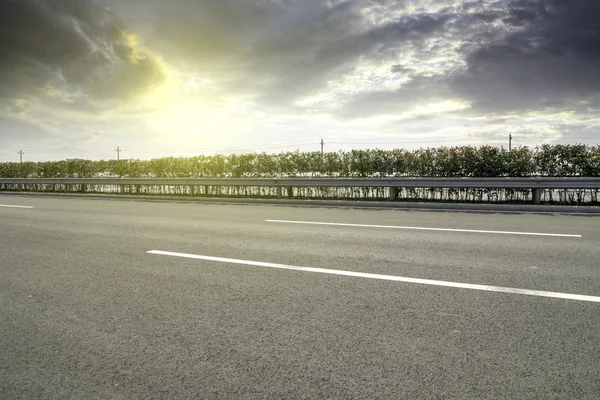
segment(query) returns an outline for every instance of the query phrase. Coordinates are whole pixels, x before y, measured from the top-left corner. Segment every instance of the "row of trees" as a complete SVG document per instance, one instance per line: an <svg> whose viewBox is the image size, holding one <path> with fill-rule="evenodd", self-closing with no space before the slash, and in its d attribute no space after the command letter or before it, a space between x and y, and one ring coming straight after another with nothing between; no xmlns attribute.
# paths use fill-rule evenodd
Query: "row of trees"
<svg viewBox="0 0 600 400"><path fill-rule="evenodd" d="M402 149L386 150L358 150L323 153L317 152L284 152L277 154L257 153L184 157L175 158L171 157L148 160L109 160L93 161L87 160L11 163L0 163L0 177L11 178L24 177L37 178L102 177L516 177L539 176L559 177L564 176L600 176L600 146L578 145L545 145L534 147L521 147L510 151L490 146L471 146L428 148L411 151Z"/></svg>

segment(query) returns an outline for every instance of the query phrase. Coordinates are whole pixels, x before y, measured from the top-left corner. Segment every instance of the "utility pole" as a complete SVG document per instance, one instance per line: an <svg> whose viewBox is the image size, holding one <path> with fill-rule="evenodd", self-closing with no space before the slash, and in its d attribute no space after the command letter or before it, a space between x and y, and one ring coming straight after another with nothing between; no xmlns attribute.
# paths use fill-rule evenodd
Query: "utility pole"
<svg viewBox="0 0 600 400"><path fill-rule="evenodd" d="M509 151L511 151L512 147L512 133L509 133Z"/></svg>
<svg viewBox="0 0 600 400"><path fill-rule="evenodd" d="M119 146L114 150L117 152L117 160L120 160L120 152L122 151Z"/></svg>
<svg viewBox="0 0 600 400"><path fill-rule="evenodd" d="M20 156L20 163L24 162L23 161L23 155L25 154L21 149L18 153Z"/></svg>
<svg viewBox="0 0 600 400"><path fill-rule="evenodd" d="M324 150L324 141L322 138L320 142L321 148L321 153L323 156Z"/></svg>

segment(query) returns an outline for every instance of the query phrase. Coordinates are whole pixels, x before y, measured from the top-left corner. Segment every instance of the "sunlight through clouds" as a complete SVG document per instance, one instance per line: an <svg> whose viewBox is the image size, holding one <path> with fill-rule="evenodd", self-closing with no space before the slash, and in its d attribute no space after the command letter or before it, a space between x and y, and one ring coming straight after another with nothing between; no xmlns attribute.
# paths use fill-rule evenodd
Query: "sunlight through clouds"
<svg viewBox="0 0 600 400"><path fill-rule="evenodd" d="M458 142L498 142L510 132L518 133L528 145L554 141L596 143L600 124L600 52L595 45L598 34L592 16L600 12L600 3L581 0L570 2L568 7L558 0L535 2L483 0L412 0L401 2L384 0L324 1L265 0L258 1L118 0L60 1L6 0L0 22L0 133L7 147L38 147L36 141L20 142L19 129L38 135L38 143L46 142L46 134L56 146L83 151L104 147L109 154L117 142L138 156L170 147L170 141L179 147L218 148L276 143L318 143L321 138L349 136L368 147L373 138L387 137L419 147L419 139L437 138L439 146Z"/></svg>

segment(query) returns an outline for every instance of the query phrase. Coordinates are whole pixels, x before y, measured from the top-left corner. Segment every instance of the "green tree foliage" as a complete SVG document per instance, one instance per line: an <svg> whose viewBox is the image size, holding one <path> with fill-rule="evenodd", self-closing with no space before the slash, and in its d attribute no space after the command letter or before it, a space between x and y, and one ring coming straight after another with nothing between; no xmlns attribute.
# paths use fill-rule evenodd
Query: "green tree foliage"
<svg viewBox="0 0 600 400"><path fill-rule="evenodd" d="M277 154L255 153L224 155L201 155L193 157L170 157L148 160L102 160L98 161L82 160L46 162L0 163L0 177L11 178L25 177L33 178L146 177L174 178L179 177L398 177L523 177L534 176L555 177L578 176L595 177L600 176L600 146L578 145L551 145L545 144L534 148L520 147L510 151L490 146L469 146L428 148L411 151L402 149L386 150L377 149L330 152L323 154L319 152L282 152Z"/></svg>

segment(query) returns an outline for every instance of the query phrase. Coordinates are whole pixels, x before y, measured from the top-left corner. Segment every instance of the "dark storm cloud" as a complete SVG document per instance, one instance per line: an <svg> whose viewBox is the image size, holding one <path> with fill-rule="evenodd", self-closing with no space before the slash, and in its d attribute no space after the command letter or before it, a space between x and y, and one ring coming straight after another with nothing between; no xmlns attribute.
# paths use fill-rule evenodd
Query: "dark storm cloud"
<svg viewBox="0 0 600 400"><path fill-rule="evenodd" d="M504 21L511 24L516 25L521 25L533 21L537 18L538 14L534 10L523 8L514 8L509 11L509 17Z"/></svg>
<svg viewBox="0 0 600 400"><path fill-rule="evenodd" d="M386 54L408 43L417 46L430 35L437 30L442 28L447 18L446 16L435 17L427 15L420 15L407 17L379 27L368 29L364 32L353 34L340 38L335 38L327 43L304 47L304 52L292 52L294 48L287 50L296 60L293 68L285 62L279 64L266 62L269 58L270 51L266 51L264 57L257 57L251 68L252 73L259 73L263 71L269 74L276 73L276 78L271 80L257 88L263 93L261 100L275 104L284 104L292 102L300 97L325 89L328 81L352 72L359 57L367 58L375 64ZM272 44L277 45L276 41Z"/></svg>
<svg viewBox="0 0 600 400"><path fill-rule="evenodd" d="M475 110L484 112L507 111L565 106L569 103L587 100L595 101L600 93L600 5L597 0L543 0L539 1L513 1L508 4L510 11L505 23L523 28L517 32L507 36L505 41L486 47L480 48L465 57L468 67L465 73L455 79L453 85L456 93L473 101Z"/></svg>
<svg viewBox="0 0 600 400"><path fill-rule="evenodd" d="M473 105L471 111L463 111L463 115L488 115L498 113L546 109L550 112L572 110L584 115L589 105L600 105L600 2L593 0L578 0L566 2L559 0L541 0L537 1L512 1L495 9L487 9L477 2L463 4L463 13L447 14L447 21L440 27L439 34L451 35L460 46L458 54L465 62L465 68L444 70L437 74L425 76L409 71L410 67L401 64L392 66L390 73L407 73L415 79L395 91L378 91L360 94L346 100L341 115L347 118L390 113L395 110L403 110L412 103L433 101L445 98L470 101Z"/></svg>
<svg viewBox="0 0 600 400"><path fill-rule="evenodd" d="M503 17L503 13L499 12L495 11L497 12L491 11L493 12L478 12L473 14L473 17L487 23L492 23L502 18Z"/></svg>
<svg viewBox="0 0 600 400"><path fill-rule="evenodd" d="M49 87L53 88L54 92L79 93L101 100L126 99L141 93L164 80L164 74L156 58L137 48L118 19L101 5L89 0L3 0L0 4L0 99L27 98L38 95Z"/></svg>

